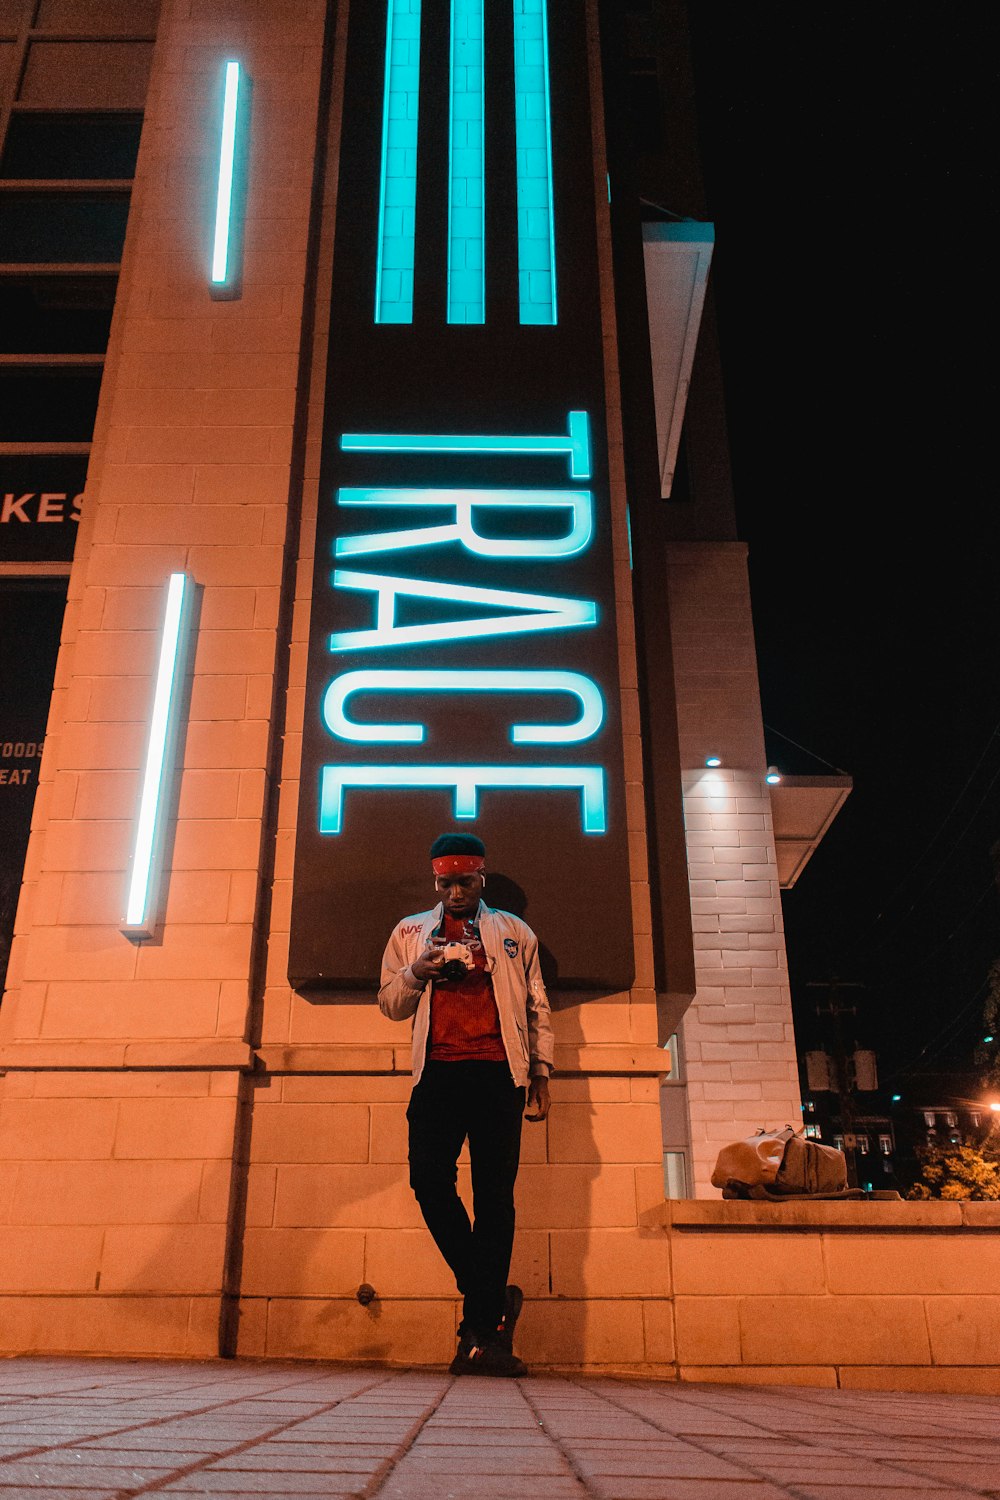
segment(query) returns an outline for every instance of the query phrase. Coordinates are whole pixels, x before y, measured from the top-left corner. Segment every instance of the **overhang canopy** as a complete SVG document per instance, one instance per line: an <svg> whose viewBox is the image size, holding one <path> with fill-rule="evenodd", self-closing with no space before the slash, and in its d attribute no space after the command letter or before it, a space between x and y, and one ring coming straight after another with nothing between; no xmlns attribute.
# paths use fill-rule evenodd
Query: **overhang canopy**
<svg viewBox="0 0 1000 1500"><path fill-rule="evenodd" d="M783 776L781 782L770 786L772 812L779 880L782 889L789 889L794 885L846 800L853 786L852 778L844 775L823 776Z"/></svg>
<svg viewBox="0 0 1000 1500"><path fill-rule="evenodd" d="M714 243L714 226L709 223L685 221L668 223L652 222L643 223L643 242L650 341L662 498L670 498L679 441L706 292L707 279Z"/></svg>

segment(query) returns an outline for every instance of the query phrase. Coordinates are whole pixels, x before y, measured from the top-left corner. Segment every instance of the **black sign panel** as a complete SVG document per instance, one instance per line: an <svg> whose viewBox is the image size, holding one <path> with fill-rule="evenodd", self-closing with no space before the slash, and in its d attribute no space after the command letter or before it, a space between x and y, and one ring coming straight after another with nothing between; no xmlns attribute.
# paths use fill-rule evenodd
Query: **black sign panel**
<svg viewBox="0 0 1000 1500"><path fill-rule="evenodd" d="M633 981L633 951L622 755L602 349L584 8L573 0L526 1L524 19L509 5L485 7L482 275L449 281L449 256L469 222L455 209L475 199L476 158L455 120L476 115L476 4L466 42L451 36L449 0L355 6L350 22L332 293L331 329L293 897L290 978L299 988L372 985L386 937L399 916L434 902L428 847L442 830L474 831L488 846L487 901L522 913L551 953L551 979L563 987L620 990ZM545 220L546 140L529 153L517 119L539 120L550 109L551 217ZM419 30L419 108L404 76L391 98L386 60L414 63ZM406 273L407 191L413 194L412 276ZM548 231L556 284L525 269L544 262ZM410 119L410 144L386 122ZM416 183L385 181L410 166Z"/></svg>
<svg viewBox="0 0 1000 1500"><path fill-rule="evenodd" d="M32 562L71 561L79 526L80 508L88 461L85 456L65 455L18 455L0 459L0 562Z"/></svg>
<svg viewBox="0 0 1000 1500"><path fill-rule="evenodd" d="M65 601L66 584L21 580L0 583L0 723L0 990L6 972L38 778Z"/></svg>

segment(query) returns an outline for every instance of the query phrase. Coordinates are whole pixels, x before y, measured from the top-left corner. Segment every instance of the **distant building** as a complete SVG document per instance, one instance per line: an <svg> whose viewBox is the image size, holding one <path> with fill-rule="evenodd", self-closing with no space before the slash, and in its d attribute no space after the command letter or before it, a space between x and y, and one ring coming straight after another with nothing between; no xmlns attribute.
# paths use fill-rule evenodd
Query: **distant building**
<svg viewBox="0 0 1000 1500"><path fill-rule="evenodd" d="M850 1164L849 1173L857 1186L872 1189L900 1189L895 1125L891 1116L878 1110L877 1102L872 1096L859 1096L857 1108L846 1118L841 1114L835 1095L822 1093L804 1097L803 1108L804 1132L806 1136L844 1152Z"/></svg>

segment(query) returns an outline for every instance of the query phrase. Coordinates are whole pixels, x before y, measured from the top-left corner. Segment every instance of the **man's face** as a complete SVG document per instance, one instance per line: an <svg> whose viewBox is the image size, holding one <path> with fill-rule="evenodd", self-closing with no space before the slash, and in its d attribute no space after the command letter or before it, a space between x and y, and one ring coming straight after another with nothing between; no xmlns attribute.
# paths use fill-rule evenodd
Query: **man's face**
<svg viewBox="0 0 1000 1500"><path fill-rule="evenodd" d="M439 875L435 877L435 888L447 914L457 918L468 918L476 915L484 887L484 878L481 872L472 873Z"/></svg>

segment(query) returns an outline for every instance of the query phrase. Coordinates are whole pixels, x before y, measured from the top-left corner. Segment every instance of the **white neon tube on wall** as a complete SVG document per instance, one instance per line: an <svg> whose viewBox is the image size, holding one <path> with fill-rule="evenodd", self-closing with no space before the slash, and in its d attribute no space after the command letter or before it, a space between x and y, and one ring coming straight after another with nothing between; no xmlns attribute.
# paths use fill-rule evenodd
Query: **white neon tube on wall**
<svg viewBox="0 0 1000 1500"><path fill-rule="evenodd" d="M224 72L224 97L219 170L211 275L213 286L224 286L229 278L229 253L232 223L233 194L237 116L240 79L240 64L236 61L227 61Z"/></svg>
<svg viewBox="0 0 1000 1500"><path fill-rule="evenodd" d="M184 676L186 633L192 584L186 573L173 573L169 578L146 755L143 771L124 918L121 929L132 936L152 936L157 920L157 897L161 867L164 815L174 764L178 715Z"/></svg>

